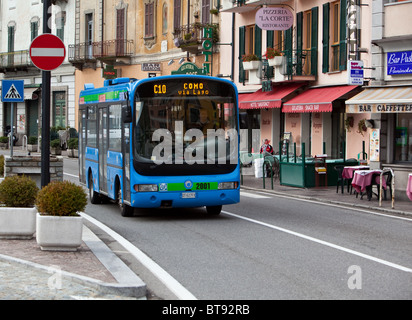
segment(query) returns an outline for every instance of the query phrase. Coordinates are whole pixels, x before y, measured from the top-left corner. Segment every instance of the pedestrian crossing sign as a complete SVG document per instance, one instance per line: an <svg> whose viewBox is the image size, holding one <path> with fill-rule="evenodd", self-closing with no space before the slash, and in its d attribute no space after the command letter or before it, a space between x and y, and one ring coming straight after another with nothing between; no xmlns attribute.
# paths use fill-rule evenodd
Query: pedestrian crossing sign
<svg viewBox="0 0 412 320"><path fill-rule="evenodd" d="M24 80L2 80L1 97L2 102L24 102Z"/></svg>

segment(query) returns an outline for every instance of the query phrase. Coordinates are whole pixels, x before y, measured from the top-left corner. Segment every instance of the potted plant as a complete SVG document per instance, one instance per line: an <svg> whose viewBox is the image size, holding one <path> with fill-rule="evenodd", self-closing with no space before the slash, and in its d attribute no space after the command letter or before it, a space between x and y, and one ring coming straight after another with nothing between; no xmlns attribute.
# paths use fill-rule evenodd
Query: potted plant
<svg viewBox="0 0 412 320"><path fill-rule="evenodd" d="M77 158L78 156L78 138L70 138L68 141L68 155L69 157L73 157Z"/></svg>
<svg viewBox="0 0 412 320"><path fill-rule="evenodd" d="M367 131L367 128L365 123L365 119L363 119L359 121L358 124L358 130L357 132L361 134L363 137L363 133Z"/></svg>
<svg viewBox="0 0 412 320"><path fill-rule="evenodd" d="M37 211L34 205L38 189L37 185L33 180L26 176L15 175L6 177L0 184L0 201L1 205L0 210L0 238L13 239L31 239L36 231L36 215Z"/></svg>
<svg viewBox="0 0 412 320"><path fill-rule="evenodd" d="M276 49L272 48L267 48L267 50L265 54L263 55L268 61L269 66L278 66L282 65L282 56L280 51Z"/></svg>
<svg viewBox="0 0 412 320"><path fill-rule="evenodd" d="M61 155L60 139L55 139L50 142L51 154L56 155Z"/></svg>
<svg viewBox="0 0 412 320"><path fill-rule="evenodd" d="M36 152L38 147L38 138L35 136L29 136L27 144L27 150L30 152Z"/></svg>
<svg viewBox="0 0 412 320"><path fill-rule="evenodd" d="M0 148L5 149L9 148L8 147L8 137L4 136L1 136L0 139Z"/></svg>
<svg viewBox="0 0 412 320"><path fill-rule="evenodd" d="M348 116L345 120L345 127L348 132L350 132L350 128L352 128L354 124L354 117L350 116Z"/></svg>
<svg viewBox="0 0 412 320"><path fill-rule="evenodd" d="M260 64L260 60L258 56L254 54L247 54L242 57L243 67L244 70L254 70L258 69Z"/></svg>
<svg viewBox="0 0 412 320"><path fill-rule="evenodd" d="M36 199L36 205L38 210L36 222L36 241L42 250L55 251L76 251L82 242L82 236L83 222L81 217L78 212L83 211L87 203L87 196L82 187L68 181L53 181L40 190Z"/></svg>

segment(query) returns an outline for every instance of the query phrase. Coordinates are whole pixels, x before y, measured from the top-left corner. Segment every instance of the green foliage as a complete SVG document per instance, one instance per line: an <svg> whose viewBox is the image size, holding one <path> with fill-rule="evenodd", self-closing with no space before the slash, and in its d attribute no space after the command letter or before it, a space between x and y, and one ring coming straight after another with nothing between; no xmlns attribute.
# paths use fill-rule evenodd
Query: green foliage
<svg viewBox="0 0 412 320"><path fill-rule="evenodd" d="M78 138L70 138L68 141L68 149L78 149Z"/></svg>
<svg viewBox="0 0 412 320"><path fill-rule="evenodd" d="M39 212L45 215L58 216L78 216L77 212L84 210L87 204L87 196L82 187L68 181L53 181L39 191L36 200L36 205Z"/></svg>
<svg viewBox="0 0 412 320"><path fill-rule="evenodd" d="M36 136L29 136L28 140L28 144L35 145L38 143L38 137Z"/></svg>
<svg viewBox="0 0 412 320"><path fill-rule="evenodd" d="M4 176L4 155L0 155L0 176Z"/></svg>
<svg viewBox="0 0 412 320"><path fill-rule="evenodd" d="M60 139L55 139L50 142L50 147L53 148L60 148Z"/></svg>
<svg viewBox="0 0 412 320"><path fill-rule="evenodd" d="M38 192L38 188L35 182L31 179L29 177L16 175L7 177L0 183L0 202L7 207L33 207L35 202L36 197Z"/></svg>
<svg viewBox="0 0 412 320"><path fill-rule="evenodd" d="M8 143L8 137L6 136L1 136L0 139L0 143Z"/></svg>

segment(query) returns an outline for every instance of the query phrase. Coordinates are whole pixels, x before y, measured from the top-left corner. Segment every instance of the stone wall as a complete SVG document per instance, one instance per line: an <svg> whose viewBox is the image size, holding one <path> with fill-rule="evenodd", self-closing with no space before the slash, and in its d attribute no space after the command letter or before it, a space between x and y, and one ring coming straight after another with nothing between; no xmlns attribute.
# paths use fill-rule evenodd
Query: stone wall
<svg viewBox="0 0 412 320"><path fill-rule="evenodd" d="M41 187L41 156L5 156L5 164L4 176L25 175L31 177L36 183L39 188ZM50 157L50 181L58 180L61 181L63 180L63 157L56 156L58 157Z"/></svg>

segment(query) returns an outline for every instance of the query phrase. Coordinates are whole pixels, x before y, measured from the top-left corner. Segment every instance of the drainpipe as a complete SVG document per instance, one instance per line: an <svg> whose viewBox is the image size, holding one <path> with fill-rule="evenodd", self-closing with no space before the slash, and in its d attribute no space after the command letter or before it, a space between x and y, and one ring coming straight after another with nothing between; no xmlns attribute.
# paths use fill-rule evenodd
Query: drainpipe
<svg viewBox="0 0 412 320"><path fill-rule="evenodd" d="M234 67L235 47L235 19L236 15L233 11L232 16L232 49L232 53L231 70L231 79L233 83L234 81L234 71L235 65Z"/></svg>

